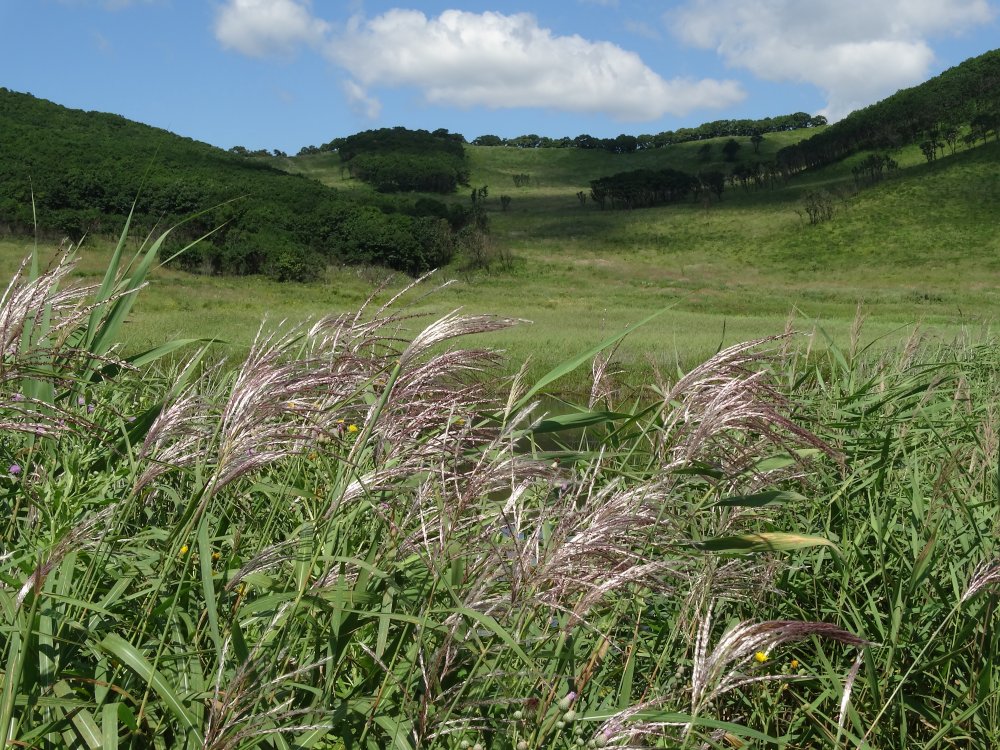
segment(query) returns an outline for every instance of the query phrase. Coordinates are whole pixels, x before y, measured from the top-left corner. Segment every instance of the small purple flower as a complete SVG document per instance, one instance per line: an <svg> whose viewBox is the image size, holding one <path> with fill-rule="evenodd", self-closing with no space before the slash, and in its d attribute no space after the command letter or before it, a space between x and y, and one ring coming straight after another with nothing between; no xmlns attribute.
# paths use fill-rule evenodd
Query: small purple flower
<svg viewBox="0 0 1000 750"><path fill-rule="evenodd" d="M8 471L10 475L15 476L20 475L22 471L22 467L16 463L12 463L9 467Z"/></svg>
<svg viewBox="0 0 1000 750"><path fill-rule="evenodd" d="M82 406L85 405L86 401L85 397L81 396L79 396L77 400L78 405Z"/></svg>
<svg viewBox="0 0 1000 750"><path fill-rule="evenodd" d="M88 413L92 413L95 411L95 407L92 403L87 406L87 411Z"/></svg>
<svg viewBox="0 0 1000 750"><path fill-rule="evenodd" d="M25 400L25 396L19 392L15 392L17 393L12 394L12 400L15 402L22 402Z"/></svg>

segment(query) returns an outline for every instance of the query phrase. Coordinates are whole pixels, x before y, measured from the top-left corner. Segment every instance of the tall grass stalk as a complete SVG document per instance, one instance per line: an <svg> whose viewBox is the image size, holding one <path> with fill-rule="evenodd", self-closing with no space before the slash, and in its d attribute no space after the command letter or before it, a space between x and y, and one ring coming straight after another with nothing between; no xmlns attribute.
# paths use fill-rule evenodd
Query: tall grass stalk
<svg viewBox="0 0 1000 750"><path fill-rule="evenodd" d="M858 746L976 744L998 739L993 592L997 427L988 405L994 367L990 349L912 350L894 360L862 350L808 356L787 337L733 346L678 378L653 383L636 403L616 403L612 389L598 387L590 405L544 415L536 401L545 389L620 337L500 396L497 352L454 346L459 338L517 322L455 312L424 325L398 300L308 324L263 328L244 359L209 366L202 349L181 360L174 342L130 361L117 356L113 341L148 267L148 246L95 289L65 288L73 257L14 279L0 305L4 345L0 405L4 548L0 560L1 719L7 742L30 747L395 748L639 746Z"/></svg>

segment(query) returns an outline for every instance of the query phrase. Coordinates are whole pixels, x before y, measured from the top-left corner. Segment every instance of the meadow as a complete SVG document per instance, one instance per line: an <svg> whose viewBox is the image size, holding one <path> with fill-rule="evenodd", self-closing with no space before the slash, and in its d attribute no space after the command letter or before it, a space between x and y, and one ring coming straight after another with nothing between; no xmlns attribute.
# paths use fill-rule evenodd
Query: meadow
<svg viewBox="0 0 1000 750"><path fill-rule="evenodd" d="M996 341L998 143L926 164L913 149L899 154L900 171L879 185L855 191L848 161L763 192L726 191L721 201L626 212L602 211L575 198L592 177L642 166L697 167L691 144L631 155L471 147L474 185L488 184L492 242L509 263L471 272L458 262L414 286L374 268L329 268L321 281L305 284L190 275L157 266L156 240L95 238L63 256L40 244L35 264L19 265L34 243L5 239L0 264L13 280L0 300L0 499L5 527L0 555L0 725L10 746L49 748L304 748L849 747L994 747L1000 738L995 584L1000 581ZM321 154L286 163L343 190L364 191ZM834 219L813 227L800 215L803 195L818 188L835 197ZM762 157L795 135L765 139ZM531 174L531 185L514 188L513 174Z"/></svg>
<svg viewBox="0 0 1000 750"><path fill-rule="evenodd" d="M721 200L631 211L601 211L592 202L582 207L576 196L596 176L638 168L670 166L689 172L721 167L721 139L714 143L717 162L700 163L695 143L627 155L575 149L525 149L469 146L473 186L488 185L492 246L507 262L487 271L466 271L462 259L434 274L433 281L451 285L416 305L418 311L439 314L460 307L469 313L492 313L531 321L483 340L506 351L513 370L529 359L535 375L659 309L666 313L625 340L613 358L625 381L640 383L653 365L670 372L695 366L720 348L746 339L780 333L789 325L824 346L827 337L845 343L859 314L866 318L865 335L894 347L907 339L915 328L940 341L989 332L1000 306L1000 233L994 209L1000 199L996 142L927 164L915 146L896 155L902 168L883 183L857 191L849 169L862 157L797 177L775 190L727 189ZM216 337L244 348L252 339L265 313L272 323L356 309L389 275L375 268L329 267L320 282L288 285L260 278L206 277L159 269L124 334L128 346L142 348L172 337ZM335 154L270 160L347 192L371 189L342 175ZM802 210L802 197L813 190L827 190L835 204L834 220L810 227ZM84 244L80 278L99 276L114 243L94 236ZM11 271L31 243L0 240L0 264ZM802 136L795 132L768 135L755 158L765 159ZM512 176L530 174L530 185L515 188ZM500 195L511 196L510 210L500 210ZM397 276L388 290L400 289L408 280ZM578 377L569 381L578 391L587 385Z"/></svg>
<svg viewBox="0 0 1000 750"><path fill-rule="evenodd" d="M223 365L206 348L162 342L158 349L125 359L118 346L156 251L155 243L133 257L112 255L99 285L80 287L72 253L45 270L28 263L0 299L3 368L0 372L0 493L4 522L0 599L3 678L0 723L10 746L47 748L324 748L831 747L993 747L1000 738L1000 694L995 677L998 496L997 347L960 340L946 347L915 339L896 351L862 346L860 336L816 352L794 336L727 347L676 378L648 377L643 400L625 400L599 366L587 398L555 415L538 404L566 375L610 350L616 340L497 390L509 367L487 350L465 346L512 323L504 318L449 315L417 325L406 302L424 296L419 285L391 304L272 329Z"/></svg>

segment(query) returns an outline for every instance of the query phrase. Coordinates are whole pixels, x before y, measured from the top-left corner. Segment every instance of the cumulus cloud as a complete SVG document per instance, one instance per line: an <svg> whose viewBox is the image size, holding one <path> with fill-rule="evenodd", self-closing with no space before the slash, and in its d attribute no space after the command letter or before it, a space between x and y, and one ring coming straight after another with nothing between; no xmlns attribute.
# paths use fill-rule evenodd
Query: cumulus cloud
<svg viewBox="0 0 1000 750"><path fill-rule="evenodd" d="M462 107L483 106L494 108L541 107L573 112L606 114L623 121L653 120L666 114L682 115L696 109L727 106L741 100L745 95L738 83L732 81L675 79L665 80L642 62L638 55L608 42L589 41L579 36L558 36L540 26L531 14L472 13L451 9L432 19L415 10L394 9L369 20L356 16L327 47L327 56L351 74L357 87L350 93L355 102L368 100L367 89L377 86L416 86L428 102Z"/></svg>
<svg viewBox="0 0 1000 750"><path fill-rule="evenodd" d="M633 19L626 19L624 23L624 29L633 34L652 40L657 41L662 38L660 32L653 26L647 22Z"/></svg>
<svg viewBox="0 0 1000 750"><path fill-rule="evenodd" d="M316 46L322 42L330 28L328 23L313 16L308 3L294 0L228 0L217 12L214 31L216 38L224 48L234 50L253 57L288 56L303 44Z"/></svg>
<svg viewBox="0 0 1000 750"><path fill-rule="evenodd" d="M353 80L344 81L343 88L353 111L357 114L372 120L376 119L381 112L381 104L377 98L369 96L363 87Z"/></svg>
<svg viewBox="0 0 1000 750"><path fill-rule="evenodd" d="M824 92L828 103L823 113L832 120L924 79L935 54L926 40L935 34L952 33L992 20L993 12L987 0L810 0L757 0L751 4L740 0L691 0L665 15L666 22L678 38L696 47L715 50L732 66L746 68L761 78L777 81L790 80L814 84Z"/></svg>

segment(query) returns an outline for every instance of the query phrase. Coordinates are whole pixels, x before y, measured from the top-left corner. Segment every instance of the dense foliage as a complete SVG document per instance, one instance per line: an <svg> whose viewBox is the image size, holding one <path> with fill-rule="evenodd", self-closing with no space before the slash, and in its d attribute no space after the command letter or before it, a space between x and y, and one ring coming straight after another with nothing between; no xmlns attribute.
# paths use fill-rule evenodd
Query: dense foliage
<svg viewBox="0 0 1000 750"><path fill-rule="evenodd" d="M964 132L967 146L992 135L1000 139L1000 49L966 61L917 86L900 91L884 100L854 112L833 125L807 139L779 151L776 158L784 165L795 170L826 165L860 151L892 149L911 144L923 143L931 154L950 146L953 153L960 133Z"/></svg>
<svg viewBox="0 0 1000 750"><path fill-rule="evenodd" d="M24 234L34 231L35 219L42 232L78 239L83 235L117 233L134 205L134 223L147 228L157 223L173 224L193 215L200 214L175 230L165 247L167 254L184 242L214 230L218 231L179 261L185 268L213 273L266 274L277 279L305 279L315 276L330 262L378 263L415 274L447 262L453 249L451 229L462 226L465 217L433 202L413 203L384 200L375 205L344 196L312 180L282 172L263 160L246 158L111 114L71 110L28 95L0 89L0 232ZM394 246L388 247L387 233L392 234Z"/></svg>
<svg viewBox="0 0 1000 750"><path fill-rule="evenodd" d="M304 154L336 151L351 176L371 184L377 191L386 193L418 191L451 194L461 185L468 185L469 171L464 148L464 137L441 128L432 132L395 127L364 131L347 137L335 139L317 148L304 148L300 153Z"/></svg>
<svg viewBox="0 0 1000 750"><path fill-rule="evenodd" d="M687 197L701 185L699 178L678 170L667 168L657 170L643 169L620 173L591 181L591 199L602 207L629 209L651 207L677 202ZM718 184L717 178L712 184Z"/></svg>

